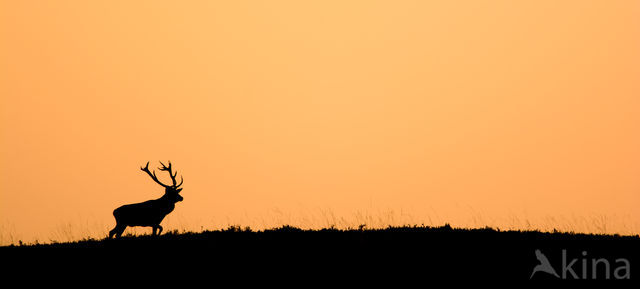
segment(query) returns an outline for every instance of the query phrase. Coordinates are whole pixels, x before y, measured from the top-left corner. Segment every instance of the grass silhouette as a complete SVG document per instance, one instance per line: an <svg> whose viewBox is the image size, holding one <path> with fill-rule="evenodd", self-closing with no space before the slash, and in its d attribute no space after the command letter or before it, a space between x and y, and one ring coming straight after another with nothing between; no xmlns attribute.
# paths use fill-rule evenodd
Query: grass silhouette
<svg viewBox="0 0 640 289"><path fill-rule="evenodd" d="M554 267L561 268L561 255L563 250L578 262L573 268L581 276L581 260L593 257L611 260L612 266L617 258L627 258L632 264L639 261L640 236L629 236L528 231L503 231L490 228L466 229L446 225L441 227L409 226L368 229L364 226L352 229L329 228L314 230L286 226L260 231L234 226L221 230L192 233L168 232L162 235L123 236L119 239L88 239L73 242L0 247L0 254L7 263L25 265L52 262L55 268L64 264L63 269L88 274L99 268L124 272L161 272L169 269L190 274L216 272L220 274L242 273L246 274L301 274L310 278L350 278L360 274L373 277L403 276L405 281L424 278L477 278L481 280L528 280L536 264L535 249L546 253ZM555 278L539 272L535 279ZM596 277L604 278L606 272L597 272Z"/></svg>
<svg viewBox="0 0 640 289"><path fill-rule="evenodd" d="M250 227L254 230L262 230L281 227L286 225L307 229L337 228L342 229L357 228L365 223L367 229L384 229L390 227L414 227L418 225L422 227L438 227L448 223L455 227L470 228L482 228L489 227L504 231L517 230L549 232L567 232L605 234L636 235L640 230L640 223L628 215L597 215L559 214L547 216L530 217L525 213L497 216L483 213L482 210L465 207L466 215L461 212L459 216L451 218L447 215L442 215L435 211L421 211L383 209L359 210L352 212L342 213L326 208L305 208L289 211L275 209L255 212L255 214L232 214L225 218L201 218L187 217L181 211L168 215L162 225L168 230L177 230L182 233L221 230L231 226ZM87 239L102 239L115 224L113 217L99 218L92 216L80 216L77 218L62 220L57 224L43 227L37 231L29 231L6 220L0 220L0 246L24 244L70 242ZM151 229L147 227L130 227L123 233L128 236L151 234Z"/></svg>

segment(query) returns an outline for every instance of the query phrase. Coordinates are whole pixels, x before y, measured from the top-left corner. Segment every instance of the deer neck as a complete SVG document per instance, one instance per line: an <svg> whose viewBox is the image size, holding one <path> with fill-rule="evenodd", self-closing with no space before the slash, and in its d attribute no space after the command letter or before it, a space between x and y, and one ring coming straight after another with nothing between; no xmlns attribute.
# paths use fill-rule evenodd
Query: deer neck
<svg viewBox="0 0 640 289"><path fill-rule="evenodd" d="M156 200L159 201L164 204L165 204L168 209L172 211L175 206L175 202L172 201L165 195L160 198Z"/></svg>

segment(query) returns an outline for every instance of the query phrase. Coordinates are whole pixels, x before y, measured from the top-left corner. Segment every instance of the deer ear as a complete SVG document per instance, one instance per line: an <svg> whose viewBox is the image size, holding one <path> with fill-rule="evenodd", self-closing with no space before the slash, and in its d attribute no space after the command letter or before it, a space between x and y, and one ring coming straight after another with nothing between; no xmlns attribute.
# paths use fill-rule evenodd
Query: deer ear
<svg viewBox="0 0 640 289"><path fill-rule="evenodd" d="M182 190L182 188L180 188L175 191L178 193L180 193Z"/></svg>

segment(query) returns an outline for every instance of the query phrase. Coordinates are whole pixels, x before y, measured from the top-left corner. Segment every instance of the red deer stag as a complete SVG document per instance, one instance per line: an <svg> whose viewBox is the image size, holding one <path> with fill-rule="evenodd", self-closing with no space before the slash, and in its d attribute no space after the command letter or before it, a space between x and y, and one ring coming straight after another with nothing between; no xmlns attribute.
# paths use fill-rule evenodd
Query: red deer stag
<svg viewBox="0 0 640 289"><path fill-rule="evenodd" d="M175 207L175 203L184 200L179 194L183 188L180 188L183 182L182 175L180 184L176 183L177 172L172 172L172 166L170 161L167 168L161 161L159 170L168 172L172 180L173 185L165 185L159 181L154 171L150 172L148 167L150 162L147 162L146 166L140 169L145 172L157 183L165 188L165 193L161 198L140 203L124 205L114 210L113 213L117 223L114 229L109 232L109 238L121 236L127 226L144 226L153 228L153 235L160 234L163 229L160 225L165 216L173 211Z"/></svg>

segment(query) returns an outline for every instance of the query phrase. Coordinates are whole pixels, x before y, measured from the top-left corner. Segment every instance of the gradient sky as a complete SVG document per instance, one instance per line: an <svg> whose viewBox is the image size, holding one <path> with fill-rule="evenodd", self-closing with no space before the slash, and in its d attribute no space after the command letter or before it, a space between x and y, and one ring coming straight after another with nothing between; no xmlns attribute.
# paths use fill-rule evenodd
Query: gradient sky
<svg viewBox="0 0 640 289"><path fill-rule="evenodd" d="M462 225L503 224L508 217L522 224L530 220L564 218L606 218L609 232L633 233L640 218L640 4L636 1L149 1L1 1L0 9L0 224L20 238L45 238L62 224L96 222L109 229L114 223L111 211L119 205L160 197L162 189L138 169L148 161L171 160L184 177L184 199L172 216L179 216L183 225L254 222L275 213L300 221L298 213L316 209L347 218L356 212L409 212L418 223L430 216Z"/></svg>

